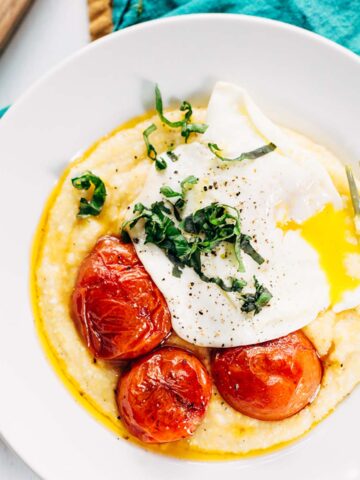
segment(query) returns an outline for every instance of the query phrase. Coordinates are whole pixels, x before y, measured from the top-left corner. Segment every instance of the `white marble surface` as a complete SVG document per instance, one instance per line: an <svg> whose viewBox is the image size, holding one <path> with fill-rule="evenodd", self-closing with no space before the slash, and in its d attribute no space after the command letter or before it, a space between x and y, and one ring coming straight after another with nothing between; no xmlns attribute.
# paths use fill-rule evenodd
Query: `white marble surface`
<svg viewBox="0 0 360 480"><path fill-rule="evenodd" d="M60 61L89 42L87 13L86 0L35 0L34 4L26 17L19 27L5 51L0 57L0 107L13 103L30 85ZM38 476L32 472L18 456L0 438L0 480L39 480Z"/></svg>

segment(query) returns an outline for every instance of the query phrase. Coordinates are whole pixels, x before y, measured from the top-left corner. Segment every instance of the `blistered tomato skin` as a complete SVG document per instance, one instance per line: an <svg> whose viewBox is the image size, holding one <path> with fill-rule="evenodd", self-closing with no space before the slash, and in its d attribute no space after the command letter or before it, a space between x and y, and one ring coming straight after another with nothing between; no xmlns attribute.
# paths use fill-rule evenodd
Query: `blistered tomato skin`
<svg viewBox="0 0 360 480"><path fill-rule="evenodd" d="M212 357L211 368L214 382L223 398L236 410L246 415L260 420L271 421L281 420L296 414L312 401L318 392L322 376L322 365L314 347L309 340L300 330L284 337L260 344L217 350Z"/></svg>
<svg viewBox="0 0 360 480"><path fill-rule="evenodd" d="M159 345L169 334L171 327L171 317L165 299L144 268L138 257L132 244L122 243L118 238L111 236L106 236L99 239L94 248L81 264L72 297L72 314L74 321L88 348L96 358L110 360L119 360L132 359L147 353Z"/></svg>
<svg viewBox="0 0 360 480"><path fill-rule="evenodd" d="M117 393L117 402L121 419L129 431L141 441L149 443L160 443L171 442L191 436L202 421L207 409L210 400L212 388L212 381L206 369L199 359L192 354L179 348L165 347L157 350L136 362L129 371L120 378Z"/></svg>

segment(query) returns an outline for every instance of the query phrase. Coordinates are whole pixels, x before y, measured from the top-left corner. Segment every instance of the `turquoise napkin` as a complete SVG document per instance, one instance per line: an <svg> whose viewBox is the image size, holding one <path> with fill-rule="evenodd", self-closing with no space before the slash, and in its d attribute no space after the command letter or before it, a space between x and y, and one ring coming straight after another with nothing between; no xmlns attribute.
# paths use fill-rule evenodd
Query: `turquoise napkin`
<svg viewBox="0 0 360 480"><path fill-rule="evenodd" d="M8 106L4 108L0 108L0 118L4 115L9 108L9 106Z"/></svg>
<svg viewBox="0 0 360 480"><path fill-rule="evenodd" d="M113 22L116 30L142 22L157 18L194 13L220 12L244 14L269 18L296 25L320 34L360 54L360 0L113 0Z"/></svg>

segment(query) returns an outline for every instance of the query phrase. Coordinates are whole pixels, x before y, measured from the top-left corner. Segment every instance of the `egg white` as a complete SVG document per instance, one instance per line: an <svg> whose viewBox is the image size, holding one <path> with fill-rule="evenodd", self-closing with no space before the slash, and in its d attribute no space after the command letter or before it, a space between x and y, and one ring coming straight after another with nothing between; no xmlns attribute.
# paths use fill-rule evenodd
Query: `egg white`
<svg viewBox="0 0 360 480"><path fill-rule="evenodd" d="M226 293L216 285L203 282L193 270L186 267L179 279L172 275L173 265L159 248L151 244L146 244L142 221L130 233L133 239L137 237L136 250L145 267L166 298L172 317L173 328L180 337L197 345L211 347L226 347L257 343L280 337L307 325L330 305L329 286L325 273L320 265L317 251L295 230L285 231L278 225L285 220L300 223L317 213L327 204L332 204L336 210L342 207L342 200L325 168L264 115L243 89L220 81L215 87L208 106L207 117L208 130L198 141L177 147L173 152L180 158L174 163L165 153L161 156L167 160L168 168L160 172L152 169L142 192L136 200L148 206L161 199L160 187L167 184L179 192L181 180L192 174L200 180L187 194L187 202L183 212L185 216L213 202L218 202L240 208L243 232L254 238L254 246L266 261L260 266L243 253L245 272L239 273L231 246L220 246L215 255L202 256L204 273L211 276L243 278L248 283L243 292L253 291L254 276L271 291L273 297L269 305L256 315L243 313L239 293ZM215 143L222 149L225 156L230 158L272 142L278 146L276 150L255 160L239 162L222 162L207 147L208 142Z"/></svg>

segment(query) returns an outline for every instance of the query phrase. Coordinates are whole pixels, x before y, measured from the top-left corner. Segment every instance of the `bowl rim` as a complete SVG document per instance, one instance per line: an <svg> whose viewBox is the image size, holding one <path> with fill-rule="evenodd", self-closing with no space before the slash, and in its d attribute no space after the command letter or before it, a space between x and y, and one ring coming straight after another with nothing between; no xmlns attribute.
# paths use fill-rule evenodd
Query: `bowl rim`
<svg viewBox="0 0 360 480"><path fill-rule="evenodd" d="M264 25L311 39L316 42L336 51L343 56L354 62L360 67L360 56L343 46L321 35L303 28L277 20L250 15L223 13L193 13L156 19L130 26L101 38L86 45L70 55L51 68L25 90L0 120L0 130L9 117L10 118L16 114L18 106L19 106L38 89L51 78L68 65L74 62L80 57L95 49L100 48L105 44L118 41L118 39L135 33L139 31L144 31L151 30L164 24L183 23L192 23L208 21L243 22L254 25ZM16 447L16 439L10 439L4 434L0 424L0 437L8 447L18 455L32 471L41 478L46 479L42 475L39 465L35 466L27 451L22 451L26 449ZM268 459L276 454L276 452L265 457ZM227 462L232 463L237 462L237 460ZM211 463L221 463L219 460ZM289 450L293 447L290 445ZM268 461L263 458L263 461Z"/></svg>

